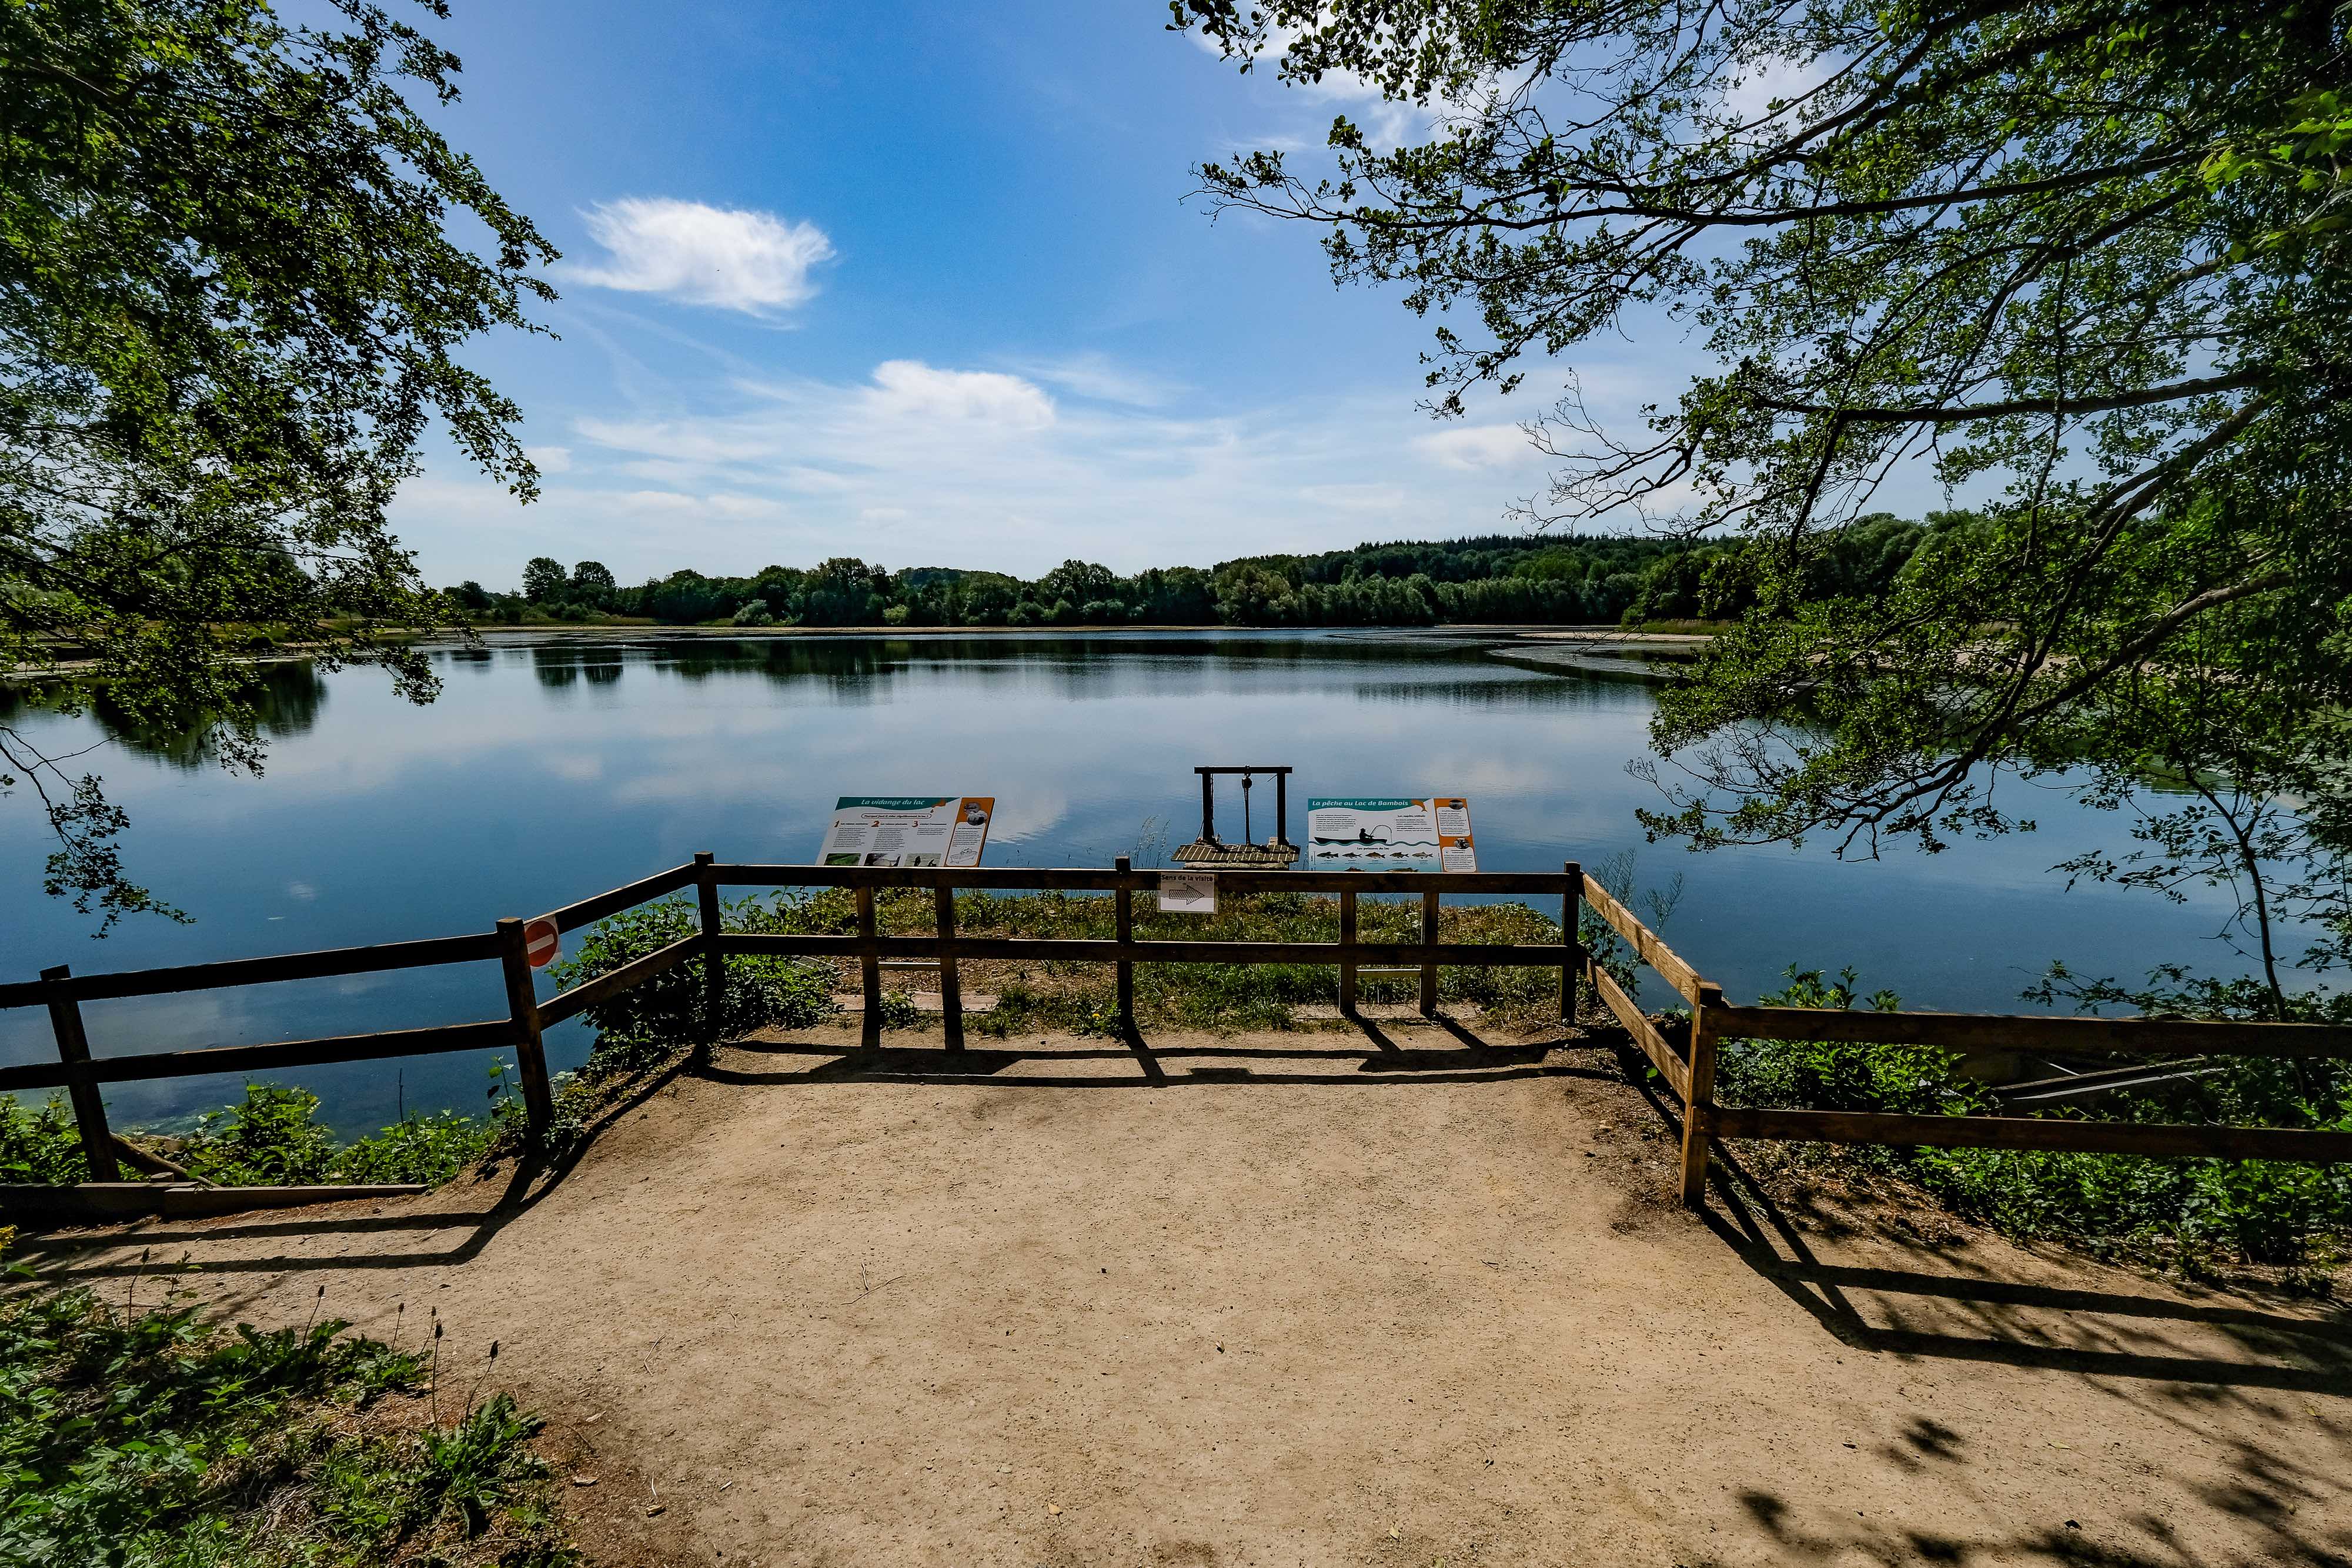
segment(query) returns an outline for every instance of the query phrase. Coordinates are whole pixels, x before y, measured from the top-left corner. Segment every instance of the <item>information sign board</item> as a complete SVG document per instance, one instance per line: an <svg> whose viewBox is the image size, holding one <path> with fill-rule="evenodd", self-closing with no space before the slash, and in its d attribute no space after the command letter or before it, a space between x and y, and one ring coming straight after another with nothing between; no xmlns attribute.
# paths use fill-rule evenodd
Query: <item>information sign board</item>
<svg viewBox="0 0 2352 1568"><path fill-rule="evenodd" d="M1307 801L1308 869L1381 871L1476 871L1475 852L1466 799L1458 797L1415 798L1315 798Z"/></svg>
<svg viewBox="0 0 2352 1568"><path fill-rule="evenodd" d="M995 806L993 797L841 797L822 844L819 862L824 865L959 869L979 865Z"/></svg>

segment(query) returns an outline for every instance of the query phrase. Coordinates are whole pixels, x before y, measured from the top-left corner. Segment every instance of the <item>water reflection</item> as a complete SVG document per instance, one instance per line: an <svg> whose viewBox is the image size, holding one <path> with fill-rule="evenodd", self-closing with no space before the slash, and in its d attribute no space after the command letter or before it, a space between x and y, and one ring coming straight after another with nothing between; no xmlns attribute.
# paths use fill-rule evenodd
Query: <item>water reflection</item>
<svg viewBox="0 0 2352 1568"><path fill-rule="evenodd" d="M1548 649L1482 633L1137 632L1103 635L568 636L426 650L451 678L430 707L402 703L380 672L277 665L257 678L272 756L258 781L205 769L187 738L141 733L102 712L64 719L0 688L1 709L53 751L109 740L164 768L96 764L133 821L123 845L133 873L199 917L192 927L133 921L99 950L68 906L37 894L47 843L35 813L0 807L0 979L70 958L79 969L118 969L448 934L546 909L711 850L729 859L795 862L813 855L836 795L964 791L1000 799L992 865L1102 864L1154 837L1190 838L1199 817L1194 764L1253 760L1295 764L1293 824L1311 794L1468 795L1485 867L1549 869L1641 845L1633 810L1655 797L1623 768L1643 748L1654 695L1646 682L1528 658ZM1785 965L1853 966L1916 1006L2005 1009L2050 957L2134 977L2158 961L2221 967L2209 894L2182 906L2095 888L2067 894L2047 866L2084 848L2121 844L2128 825L2052 790L2040 833L1865 866L1776 849L1685 858L1671 848L1641 848L1643 883L1689 876L1668 940L1739 998L1770 988ZM256 1041L494 1015L497 989L449 973L347 987L261 988L94 1016L93 1042L103 1052ZM481 1064L448 1060L322 1071L311 1076L346 1127L389 1116L401 1076L409 1105L475 1105ZM0 1011L0 1060L35 1060L51 1051L44 1018ZM158 1085L137 1092L142 1114L163 1114L198 1092ZM576 1064L587 1040L571 1025L550 1040L557 1066Z"/></svg>
<svg viewBox="0 0 2352 1568"><path fill-rule="evenodd" d="M271 744L306 735L313 729L329 695L327 683L307 661L256 666L237 694L248 707L257 734ZM215 767L218 755L200 729L155 722L131 712L102 685L86 693L87 719L108 740L128 751L184 772ZM50 691L0 683L0 722L31 724L41 715L53 712Z"/></svg>

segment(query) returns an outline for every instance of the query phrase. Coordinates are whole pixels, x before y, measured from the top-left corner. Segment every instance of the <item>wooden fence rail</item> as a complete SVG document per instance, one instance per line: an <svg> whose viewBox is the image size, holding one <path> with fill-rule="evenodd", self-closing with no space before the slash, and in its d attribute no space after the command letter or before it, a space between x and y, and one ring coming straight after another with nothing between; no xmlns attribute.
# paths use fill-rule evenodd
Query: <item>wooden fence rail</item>
<svg viewBox="0 0 2352 1568"><path fill-rule="evenodd" d="M0 984L0 1007L47 1007L58 1061L0 1068L0 1092L66 1087L93 1182L119 1175L100 1089L105 1083L222 1072L247 1072L444 1052L513 1049L531 1136L542 1135L552 1115L542 1030L691 959L741 955L855 959L860 973L867 1042L879 1040L882 966L912 961L938 967L948 1050L963 1049L961 964L975 960L1100 962L1115 967L1119 1021L1132 1032L1136 963L1336 965L1342 1012L1355 1013L1361 970L1418 974L1421 1010L1435 1012L1440 966L1557 968L1562 1017L1573 1019L1580 976L1683 1105L1681 1185L1685 1202L1701 1202L1714 1137L2335 1162L2352 1161L2352 1134L2268 1127L2134 1124L2036 1116L1921 1116L1718 1105L1714 1092L1720 1042L1739 1038L1921 1044L1958 1051L1987 1047L2088 1054L2352 1058L2352 1028L2170 1019L2024 1017L1736 1007L1574 862L1556 873L1444 873L1237 871L1215 873L1221 892L1337 894L1339 936L1333 942L1218 941L1138 936L1134 895L1157 891L1160 873L1131 868L890 868L719 862L708 854L551 912L560 930L578 929L655 899L694 889L696 931L543 1001L536 998L520 919L500 919L488 933L79 977L59 965L32 981ZM80 1009L83 1002L489 960L499 964L507 1016L476 1022L260 1044L93 1057ZM1115 934L1105 939L972 936L958 930L955 893L977 890L1110 894ZM845 887L854 894L855 929L847 934L795 936L726 932L720 888ZM1445 943L1439 940L1439 903L1445 894L1559 896L1561 939L1536 944ZM1579 931L1586 905L1690 1006L1687 1026L1661 1025L1586 948ZM1420 894L1418 941L1363 941L1358 900L1365 894ZM875 895L888 889L931 892L929 926L920 934L883 934ZM704 966L706 1018L719 1019L722 966Z"/></svg>
<svg viewBox="0 0 2352 1568"><path fill-rule="evenodd" d="M688 960L710 955L788 955L856 959L861 971L868 1040L880 1030L880 966L885 959L922 959L939 964L950 1050L963 1048L960 961L971 959L1097 961L1116 967L1120 1019L1132 1030L1135 962L1339 965L1349 1011L1359 964L1411 965L1421 972L1423 1010L1433 1010L1438 965L1536 967L1560 970L1564 1002L1583 956L1571 939L1580 872L1447 874L1441 893L1559 894L1570 936L1555 945L1439 944L1429 877L1413 873L1220 873L1224 892L1343 893L1345 936L1340 943L1139 941L1133 934L1133 894L1157 889L1160 873L1135 871L1123 857L1113 869L919 869L719 863L707 852L690 862L551 911L560 930L573 930L689 887L697 894L696 932L541 1001L535 996L520 919L501 919L487 933L78 977L61 965L33 981L0 985L0 1007L47 1007L58 1061L0 1068L0 1092L66 1087L92 1182L111 1183L121 1173L99 1089L107 1083L215 1073L249 1072L457 1051L512 1049L530 1131L536 1139L551 1121L551 1087L541 1044L543 1030ZM492 960L499 964L507 1017L477 1022L308 1040L92 1057L79 1008L84 1001L182 993L247 985ZM1116 936L1108 939L1058 940L964 936L955 930L954 893L968 890L1103 892L1114 895ZM849 888L856 896L857 929L851 935L790 936L726 933L719 889L742 885ZM1422 941L1363 944L1353 939L1357 894L1423 894ZM877 927L875 894L881 889L932 890L935 922L926 936L882 936ZM723 971L716 963L706 967L706 1018L717 1019Z"/></svg>
<svg viewBox="0 0 2352 1568"><path fill-rule="evenodd" d="M2352 1057L2352 1028L2277 1023L1736 1007L1588 875L1582 892L1596 914L1691 1005L1685 1045L1678 1048L1597 962L1589 958L1587 971L1600 998L1633 1038L1683 1107L1682 1197L1693 1207L1703 1202L1710 1142L1719 1137L1897 1146L1970 1147L2327 1163L2352 1161L2352 1134L2311 1129L2096 1122L2061 1116L1926 1115L1721 1105L1715 1099L1716 1065L1723 1040L1741 1039L1923 1045L1958 1052L1984 1047L2083 1055Z"/></svg>

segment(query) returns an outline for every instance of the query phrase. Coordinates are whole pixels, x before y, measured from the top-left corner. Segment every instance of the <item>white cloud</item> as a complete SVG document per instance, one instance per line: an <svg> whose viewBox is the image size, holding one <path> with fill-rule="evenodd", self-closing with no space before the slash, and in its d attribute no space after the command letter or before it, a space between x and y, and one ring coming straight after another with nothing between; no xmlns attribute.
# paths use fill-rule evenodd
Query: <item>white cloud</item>
<svg viewBox="0 0 2352 1568"><path fill-rule="evenodd" d="M1056 387L1076 397L1142 408L1158 408L1171 402L1184 390L1180 384L1120 365L1097 351L1057 359L1017 361L1013 368L1024 375Z"/></svg>
<svg viewBox="0 0 2352 1568"><path fill-rule="evenodd" d="M835 254L828 238L818 227L755 210L726 209L670 198L625 198L595 205L583 214L593 238L610 254L606 266L570 265L560 268L560 277L594 287L665 295L683 301L759 314L797 307L815 293L810 272Z"/></svg>
<svg viewBox="0 0 2352 1568"><path fill-rule="evenodd" d="M1342 68L1325 69L1315 80L1278 81L1278 63L1300 35L1295 26L1275 26L1254 56L1252 75L1269 83L1287 100L1337 109L1356 124L1375 150L1392 150L1426 136L1434 117L1427 106L1390 99L1379 84L1355 71ZM1277 132L1244 139L1235 151L1266 150L1297 152L1326 145L1326 140ZM1223 47L1203 31L1194 30L1188 35L1203 51L1223 57Z"/></svg>
<svg viewBox="0 0 2352 1568"><path fill-rule="evenodd" d="M524 455L542 475L568 473L572 467L572 450L566 445L536 445L524 447Z"/></svg>
<svg viewBox="0 0 2352 1568"><path fill-rule="evenodd" d="M1517 424L1451 427L1417 438L1413 447L1438 464L1448 468L1469 472L1516 467L1539 458L1525 430Z"/></svg>
<svg viewBox="0 0 2352 1568"><path fill-rule="evenodd" d="M740 573L771 561L806 563L847 551L890 561L1038 572L1072 555L1127 570L1284 550L1325 549L1369 537L1440 538L1506 529L1505 508L1549 466L1491 406L1477 423L1433 428L1402 390L1223 407L1202 414L1047 392L1045 364L1022 374L899 359L843 380L797 376L685 383L635 413L575 418L567 433L576 467L525 508L489 484L459 479L457 455L403 489L396 524L433 580L509 583L530 555L595 556L630 580L683 567ZM1647 384L1639 367L1595 365L1589 388L1612 408L1654 400L1671 386ZM1114 377L1129 373L1080 358L1068 362Z"/></svg>
<svg viewBox="0 0 2352 1568"><path fill-rule="evenodd" d="M1034 383L1016 376L996 372L940 370L915 361L884 361L874 372L874 386L863 392L866 406L882 418L894 420L971 422L1017 430L1034 430L1053 423L1055 413L1050 398Z"/></svg>

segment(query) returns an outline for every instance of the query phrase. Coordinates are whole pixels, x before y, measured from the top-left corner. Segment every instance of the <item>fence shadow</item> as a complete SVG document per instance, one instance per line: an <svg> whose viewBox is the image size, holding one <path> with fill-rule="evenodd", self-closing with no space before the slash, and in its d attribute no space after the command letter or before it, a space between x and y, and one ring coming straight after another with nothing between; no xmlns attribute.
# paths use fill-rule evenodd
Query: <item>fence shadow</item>
<svg viewBox="0 0 2352 1568"><path fill-rule="evenodd" d="M348 1235L431 1236L460 1228L465 1233L444 1246L324 1254L277 1253L257 1257L206 1258L200 1270L207 1277L460 1266L474 1260L501 1230L541 1202L580 1162L605 1132L684 1074L695 1071L694 1057L685 1056L646 1077L602 1110L563 1150L552 1158L516 1157L501 1176L477 1187L486 1200L476 1207L447 1207L421 1212L357 1215L347 1212L278 1218L250 1218L218 1223L136 1225L99 1234L42 1233L26 1237L17 1250L36 1277L5 1293L106 1281L152 1279L165 1285L183 1270L172 1257L77 1263L74 1260L89 1252L121 1254L134 1245L152 1254L167 1253L174 1245ZM259 1292L207 1291L214 1307L235 1312ZM426 1196L446 1201L446 1191Z"/></svg>
<svg viewBox="0 0 2352 1568"><path fill-rule="evenodd" d="M1730 1152L1718 1145L1713 1153L1725 1167L1715 1175L1703 1220L1747 1266L1813 1317L1838 1342L1862 1351L2074 1373L2086 1377L2149 1380L2206 1391L2234 1388L2352 1396L2352 1324L2341 1311L2315 1315L2181 1299L2177 1295L2050 1284L1954 1270L1949 1259L1923 1245L1878 1239L1920 1258L1923 1266L1856 1265L1825 1260ZM1882 1299L1881 1322L1865 1315L1853 1298L1859 1291ZM2048 1315L2063 1313L2063 1333L2053 1330Z"/></svg>
<svg viewBox="0 0 2352 1568"><path fill-rule="evenodd" d="M802 1085L864 1081L951 1084L984 1080L993 1085L1066 1089L1175 1088L1219 1084L1361 1086L1393 1083L1503 1081L1528 1077L1615 1078L1614 1072L1581 1063L1552 1060L1559 1051L1587 1049L1595 1042L1563 1033L1534 1040L1493 1044L1456 1023L1443 1024L1458 1043L1433 1047L1402 1046L1378 1021L1351 1019L1362 1042L1324 1045L1312 1041L1348 1038L1331 1034L1303 1036L1297 1044L1157 1043L1141 1031L1124 1031L1104 1038L1104 1044L994 1045L950 1051L937 1044L841 1043L808 1039L744 1040L727 1046L728 1056L748 1056L778 1066L747 1067L721 1059L697 1071L710 1081L740 1085Z"/></svg>

